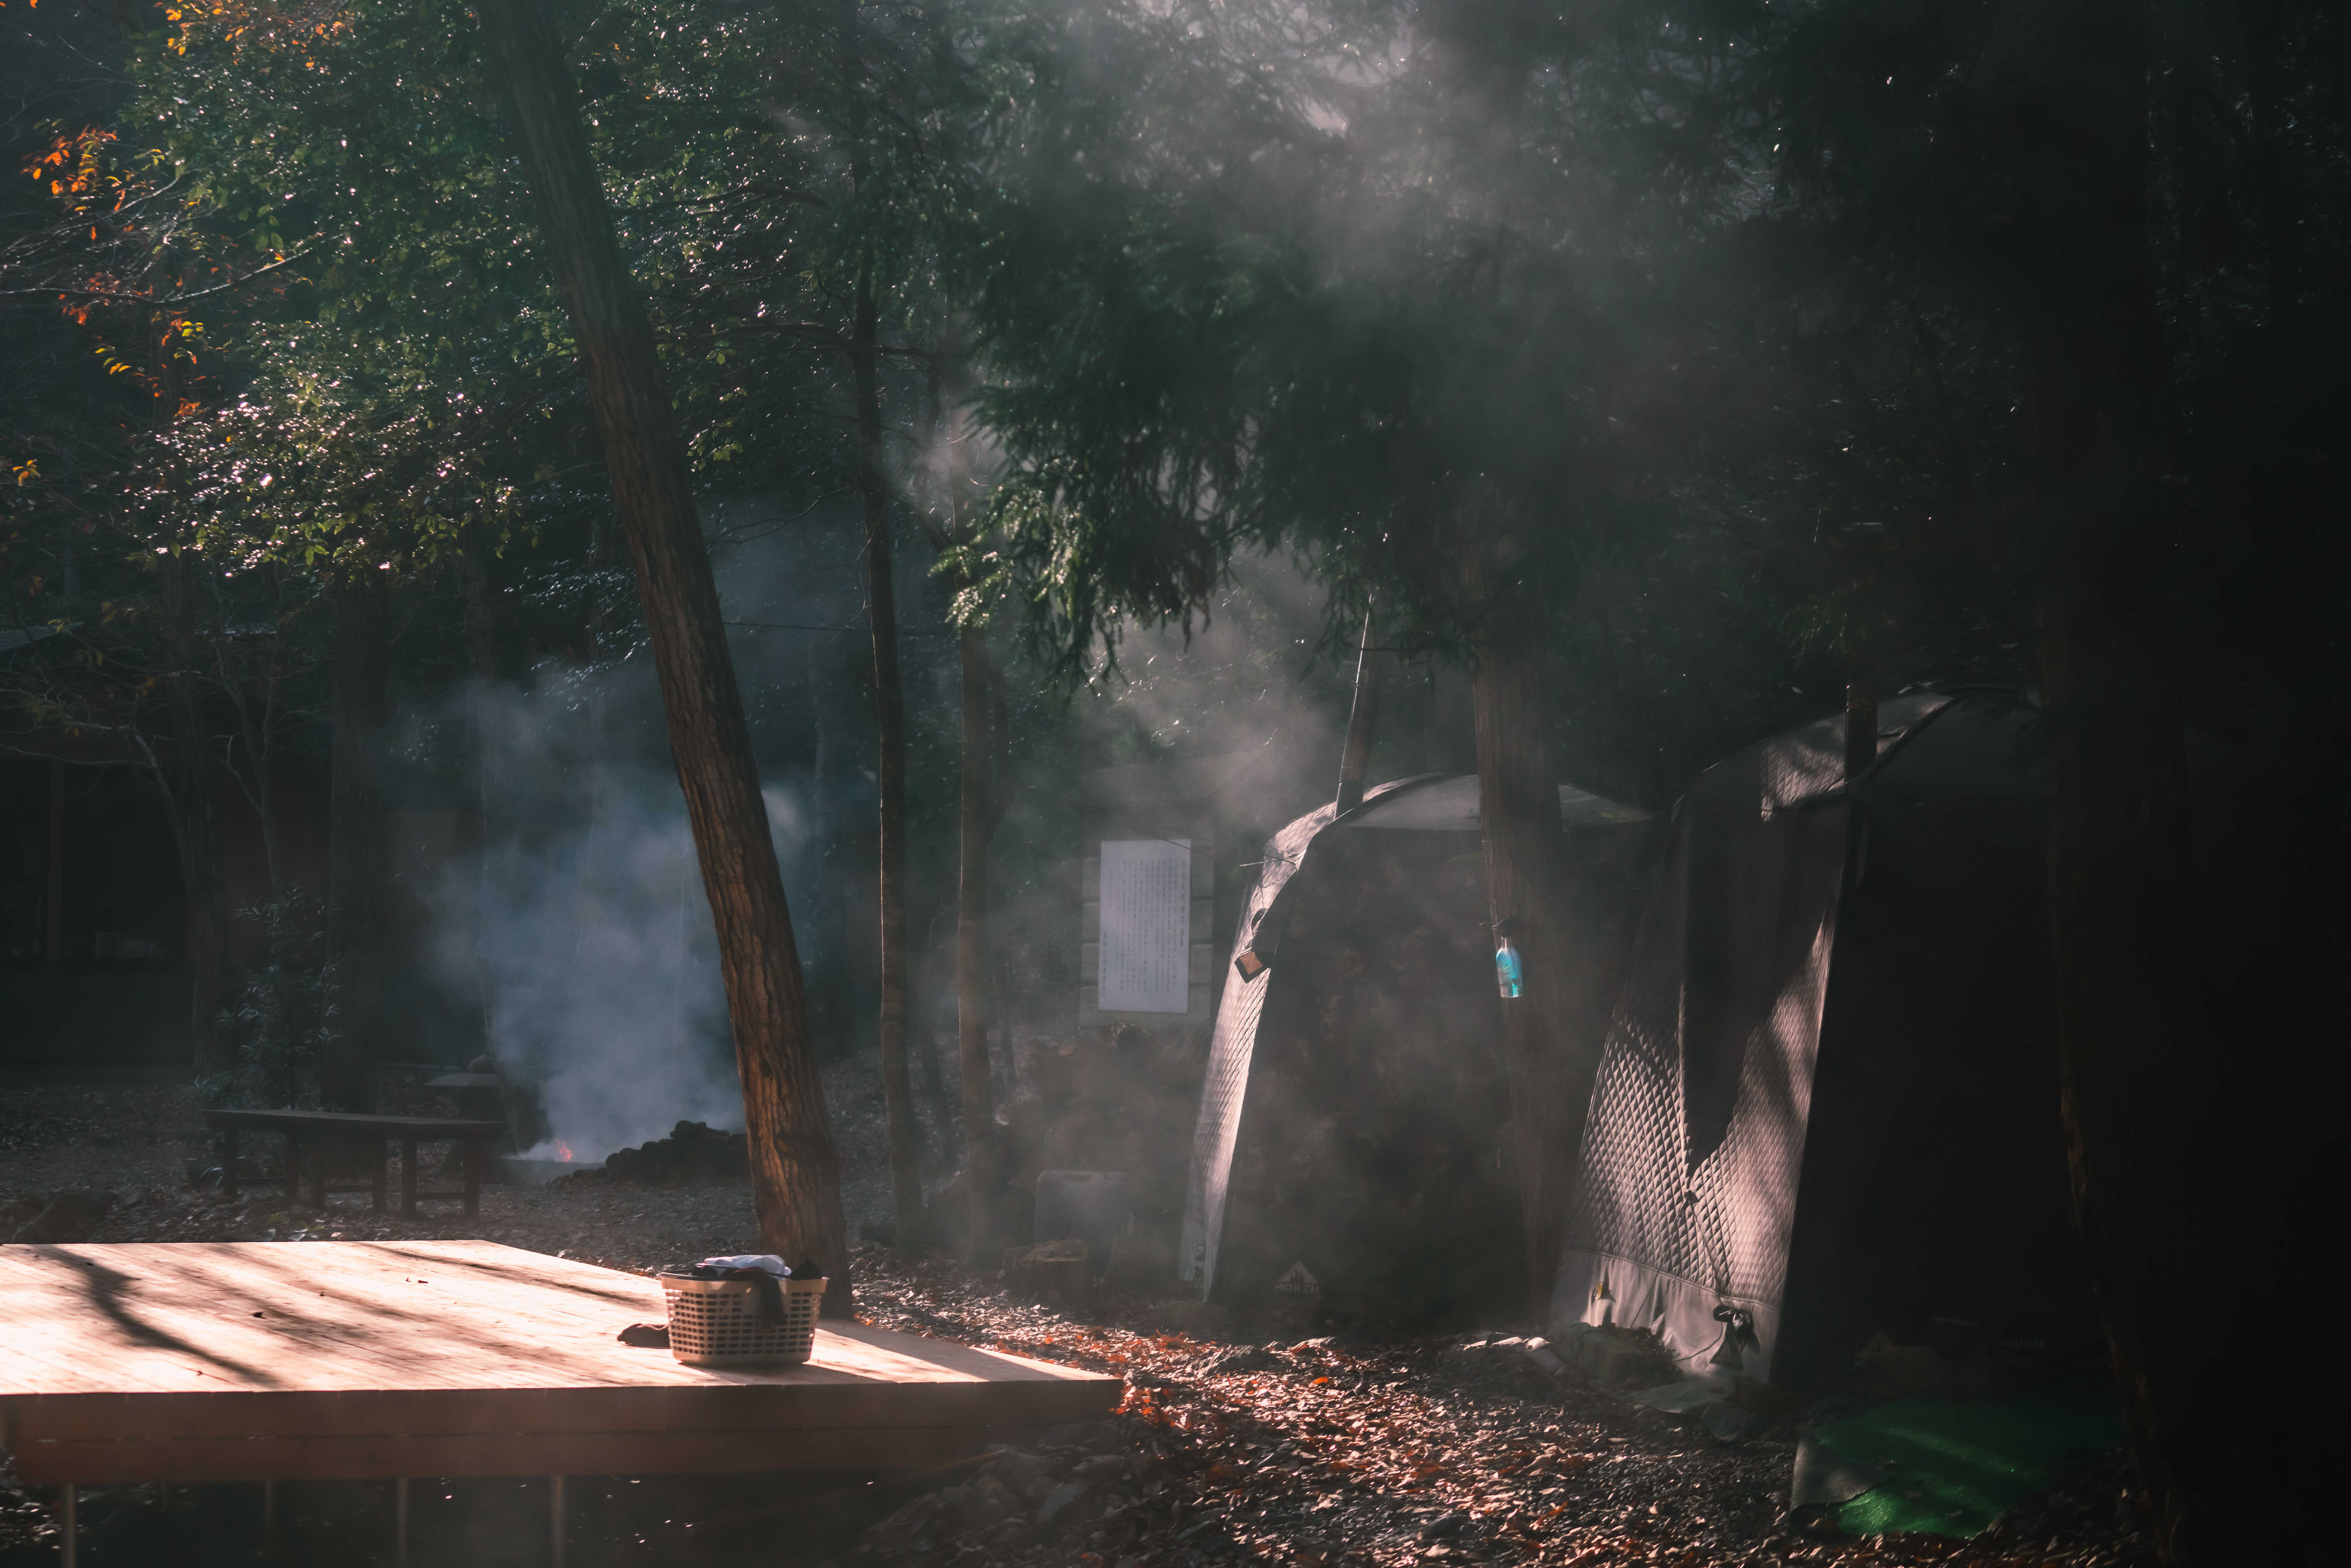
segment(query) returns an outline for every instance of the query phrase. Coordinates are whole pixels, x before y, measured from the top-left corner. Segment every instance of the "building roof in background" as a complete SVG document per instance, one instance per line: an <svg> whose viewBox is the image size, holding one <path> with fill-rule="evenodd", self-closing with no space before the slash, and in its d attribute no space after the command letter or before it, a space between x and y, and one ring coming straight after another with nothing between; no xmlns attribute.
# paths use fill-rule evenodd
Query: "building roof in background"
<svg viewBox="0 0 2351 1568"><path fill-rule="evenodd" d="M29 626L0 627L0 656L33 643L59 633L66 629L53 623L41 623ZM214 635L229 638L278 635L278 629L273 622L253 622L222 627Z"/></svg>
<svg viewBox="0 0 2351 1568"><path fill-rule="evenodd" d="M26 627L0 627L0 654L10 653L20 648L58 633L62 629L55 625L44 623Z"/></svg>

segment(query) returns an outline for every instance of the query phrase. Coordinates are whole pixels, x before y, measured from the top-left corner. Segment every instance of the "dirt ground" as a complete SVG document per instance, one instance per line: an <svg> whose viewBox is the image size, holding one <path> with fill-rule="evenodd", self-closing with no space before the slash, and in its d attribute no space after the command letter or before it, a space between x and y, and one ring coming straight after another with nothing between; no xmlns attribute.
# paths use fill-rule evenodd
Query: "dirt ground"
<svg viewBox="0 0 2351 1568"><path fill-rule="evenodd" d="M1218 1564L1375 1565L1834 1564L2059 1564L2099 1568L2151 1563L2119 1458L2088 1468L1972 1542L1926 1536L1852 1539L1782 1508L1796 1431L1785 1424L1731 1445L1562 1373L1547 1372L1510 1340L1536 1329L1498 1322L1482 1333L1378 1342L1301 1341L1176 1300L1179 1289L1111 1289L1083 1321L1008 1300L996 1275L866 1244L854 1258L860 1318L884 1326L1119 1373L1129 1387L1115 1422L1032 1434L1023 1447L937 1476L572 1480L569 1566L664 1563L1054 1568L1207 1568ZM313 1213L265 1188L234 1201L188 1185L211 1151L184 1089L0 1087L0 1210L24 1216L62 1188L98 1189L113 1200L90 1240L257 1240L473 1236L632 1270L752 1246L755 1231L746 1183L644 1188L586 1182L486 1189L478 1219L446 1211L412 1223L370 1213L360 1194ZM257 1488L119 1488L87 1497L85 1563L256 1561ZM417 1483L413 1562L542 1563L545 1482ZM291 1488L281 1503L281 1554L343 1568L391 1560L385 1486L353 1483ZM842 1132L852 1228L884 1218L878 1106L871 1073L842 1070L829 1085ZM0 1568L56 1561L54 1496L0 1479Z"/></svg>

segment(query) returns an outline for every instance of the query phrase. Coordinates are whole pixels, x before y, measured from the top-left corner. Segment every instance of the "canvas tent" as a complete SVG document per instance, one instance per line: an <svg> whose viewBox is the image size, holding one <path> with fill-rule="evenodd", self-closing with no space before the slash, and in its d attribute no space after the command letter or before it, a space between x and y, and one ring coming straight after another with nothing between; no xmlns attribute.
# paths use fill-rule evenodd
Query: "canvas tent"
<svg viewBox="0 0 2351 1568"><path fill-rule="evenodd" d="M2045 775L2040 712L2013 694L1917 694L1882 705L1876 763L1848 787L1841 715L1767 740L1708 769L1685 798L1606 1040L1570 1201L1551 1318L1557 1333L1578 1322L1651 1330L1693 1374L1727 1368L1761 1380L1803 1383L1843 1367L1877 1333L1900 1344L1959 1342L1961 1354L2031 1360L2095 1343L2086 1290L2073 1263L2058 1099L2058 1051L2045 899Z"/></svg>
<svg viewBox="0 0 2351 1568"><path fill-rule="evenodd" d="M1509 1111L1499 1052L1499 1023L1474 777L1428 775L1376 787L1342 821L1328 805L1283 827L1269 842L1226 960L1191 1159L1177 1269L1211 1300L1259 1306L1277 1278L1302 1262L1339 1312L1407 1321L1441 1303L1474 1307L1523 1291L1513 1174L1496 1157ZM1574 876L1634 909L1641 810L1568 787L1560 792ZM1231 960L1249 951L1268 966L1247 975Z"/></svg>

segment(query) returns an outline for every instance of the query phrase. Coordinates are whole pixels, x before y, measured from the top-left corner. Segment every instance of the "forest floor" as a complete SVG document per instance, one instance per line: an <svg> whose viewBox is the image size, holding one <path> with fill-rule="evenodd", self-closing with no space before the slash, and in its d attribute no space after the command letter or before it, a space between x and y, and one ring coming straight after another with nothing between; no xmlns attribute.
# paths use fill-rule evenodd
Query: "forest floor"
<svg viewBox="0 0 2351 1568"><path fill-rule="evenodd" d="M1924 1535L1855 1539L1782 1510L1795 1434L1784 1426L1733 1444L1537 1363L1510 1340L1532 1329L1499 1323L1485 1333L1381 1341L1270 1339L1166 1291L1109 1289L1084 1322L1008 1299L994 1274L868 1244L854 1258L860 1318L879 1325L1122 1374L1129 1388L1115 1421L1034 1434L1026 1447L922 1482L815 1478L594 1481L579 1486L573 1563L676 1563L946 1568L1196 1568L1243 1563L1370 1568L1632 1564L2059 1565L2111 1568L2153 1563L2118 1457L2087 1467L1971 1541ZM187 1184L209 1147L183 1088L0 1087L0 1226L62 1188L98 1189L114 1200L89 1240L261 1240L471 1236L629 1270L751 1247L755 1234L747 1183L638 1188L592 1181L486 1188L478 1218L375 1216L356 1195L316 1214L266 1188L231 1201ZM122 1488L88 1500L86 1561L249 1561L255 1507L236 1488ZM429 1488L415 1529L454 1563L537 1561L528 1482ZM303 1489L287 1527L297 1557L353 1565L389 1552L379 1489L354 1483ZM846 1070L830 1085L842 1132L853 1228L887 1200L870 1074ZM0 1477L0 1568L55 1560L53 1498Z"/></svg>

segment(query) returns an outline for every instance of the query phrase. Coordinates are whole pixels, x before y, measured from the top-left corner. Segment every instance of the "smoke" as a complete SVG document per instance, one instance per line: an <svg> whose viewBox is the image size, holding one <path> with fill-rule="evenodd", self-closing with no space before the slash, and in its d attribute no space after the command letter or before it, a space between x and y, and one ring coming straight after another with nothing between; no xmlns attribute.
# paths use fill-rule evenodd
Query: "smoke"
<svg viewBox="0 0 2351 1568"><path fill-rule="evenodd" d="M1265 834L1332 799L1351 702L1355 664L1353 646L1324 646L1328 591L1287 558L1250 552L1234 561L1230 581L1214 598L1206 624L1130 632L1120 646L1118 673L1099 674L1089 693L1096 700L1087 720L1096 728L1104 759L1113 764L1157 759L1223 758L1207 780L1220 815ZM1383 721L1374 737L1373 781L1427 771L1468 771L1476 767L1462 672L1427 660L1402 661L1382 653Z"/></svg>
<svg viewBox="0 0 2351 1568"><path fill-rule="evenodd" d="M1232 759L1232 783L1219 785L1217 805L1227 815L1249 820L1286 811L1280 821L1311 808L1335 778L1352 667L1343 660L1314 656L1325 593L1287 559L1251 554L1235 562L1232 580L1215 597L1205 621L1189 628L1164 627L1129 632L1121 642L1116 672L1103 671L1090 684L1090 722L1098 729L1103 759L1113 765L1172 758Z"/></svg>
<svg viewBox="0 0 2351 1568"><path fill-rule="evenodd" d="M458 1060L486 1047L509 1078L534 1085L547 1121L536 1153L590 1159L666 1133L679 1119L741 1125L740 1098L716 942L647 653L623 639L593 665L548 659L521 679L438 693L406 726L413 786L400 792L460 816L486 804L482 853L457 852L408 877L424 919L415 955L435 1008L421 1009L420 1059ZM1133 629L1119 661L1069 706L1032 688L1017 701L1014 769L1024 780L994 857L995 995L1008 1021L1024 1016L1058 1031L1074 1010L1080 908L1066 883L1081 847L1066 806L1084 774L1102 768L1172 766L1204 785L1230 830L1217 874L1239 887L1265 834L1331 797L1344 729L1352 658L1317 653L1324 591L1286 559L1250 557L1194 629ZM871 698L856 678L864 661L854 518L816 518L768 534L747 505L716 512L743 540L725 545L721 586L820 1050L840 1057L868 1034L872 934ZM918 549L902 559L914 860L910 894L918 1028L951 1034L956 681L939 583ZM472 739L477 727L490 738L477 787ZM1018 686L1030 679L1016 657L1006 673Z"/></svg>
<svg viewBox="0 0 2351 1568"><path fill-rule="evenodd" d="M423 908L417 958L444 1030L425 1049L445 1060L485 1046L508 1077L536 1089L547 1134L532 1155L590 1160L668 1133L680 1119L740 1127L742 1106L713 923L683 799L668 758L661 698L640 630L612 615L620 638L595 664L544 660L526 678L438 693L411 721L413 775L437 774L441 805L482 813L481 851L452 855L410 882ZM855 695L824 680L847 653L839 638L802 630L853 623L860 603L839 538L820 524L721 549L735 657L759 757L770 831L804 960L820 974L842 963L832 840L868 806L854 746L824 753L817 737L854 729ZM756 510L717 507L721 522L758 524Z"/></svg>
<svg viewBox="0 0 2351 1568"><path fill-rule="evenodd" d="M681 1119L739 1125L740 1098L713 927L690 831L674 774L641 763L572 755L607 722L617 694L601 690L576 708L563 682L551 690L501 686L466 697L484 704L499 750L492 768L513 812L485 858L452 859L428 898L433 980L454 1001L478 1009L489 1051L507 1076L537 1086L549 1135L531 1154L588 1160L666 1133ZM788 866L805 841L805 823L792 791L772 785L764 791L778 856Z"/></svg>
<svg viewBox="0 0 2351 1568"><path fill-rule="evenodd" d="M647 653L621 643L592 665L548 659L522 679L440 692L407 717L401 795L410 805L463 817L486 805L481 854L457 848L405 876L424 918L416 942L418 1060L458 1061L486 1048L510 1078L535 1086L547 1122L537 1152L588 1159L666 1134L679 1119L741 1125L740 1095L713 929ZM1202 788L1229 828L1217 874L1240 889L1265 835L1332 796L1345 724L1353 658L1317 651L1324 591L1287 559L1246 557L1200 625L1130 631L1115 674L1104 673L1068 706L1029 685L1016 704L1014 807L993 856L994 995L1006 1022L1026 1018L1058 1032L1073 1014L1081 934L1068 874L1082 853L1068 807L1084 775L1102 768L1172 768ZM740 507L723 518L754 538L726 548L721 583L820 1051L838 1059L869 1039L873 929L870 695L855 679L864 660L854 519L819 519L760 538L758 517ZM914 860L910 903L917 1026L945 1038L953 1032L952 914L956 756L955 668L927 560L913 549L903 563ZM1004 630L1008 676L1019 686L1031 679ZM472 736L490 737L477 783Z"/></svg>

